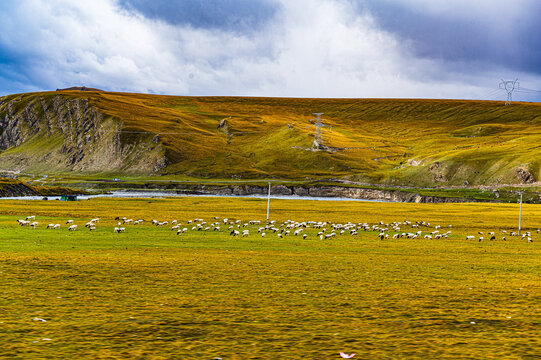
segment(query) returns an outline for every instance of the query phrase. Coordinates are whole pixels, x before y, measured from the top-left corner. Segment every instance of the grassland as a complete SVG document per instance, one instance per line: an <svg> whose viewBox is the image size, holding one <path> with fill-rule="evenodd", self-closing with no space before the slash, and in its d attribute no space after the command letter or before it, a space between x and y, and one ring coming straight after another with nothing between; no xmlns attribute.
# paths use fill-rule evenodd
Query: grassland
<svg viewBox="0 0 541 360"><path fill-rule="evenodd" d="M157 134L164 147L168 165L159 175L179 179L272 179L299 180L344 179L372 183L416 186L499 185L538 181L541 174L541 160L538 149L541 131L541 103L517 103L505 107L502 102L454 100L388 99L310 99L215 97L185 97L99 92L58 91L54 92L13 95L3 98L7 102L17 100L17 110L38 98L51 103L55 97L85 99L107 117L119 120L122 124L121 142L130 142L144 133ZM324 142L334 151L310 151L314 130L310 120L316 111L324 112L325 122L333 127L324 129ZM100 175L110 177L127 176L127 173L104 173ZM22 145L9 150L11 154L26 151ZM225 126L217 128L223 120Z"/></svg>
<svg viewBox="0 0 541 360"><path fill-rule="evenodd" d="M434 358L443 359L537 359L541 357L541 249L541 236L534 231L540 226L541 209L533 204L523 206L523 228L533 232L533 244L509 235L507 241L465 241L465 235L517 228L517 204L410 204L355 202L271 201L271 218L277 220L385 223L408 220L431 222L423 231L433 231L436 224L453 231L449 239L377 239L377 232L361 232L355 237L339 235L330 240L320 240L311 228L306 239L293 236L281 238L270 232L264 239L250 226L250 237L232 238L224 228L219 232L190 231L178 236L170 228L150 226L150 219L187 221L198 217L212 223L215 217L246 220L265 220L266 201L258 199L206 198L175 199L96 199L71 203L52 201L1 201L0 212L0 357L14 359L90 358L97 359L209 359L218 356L224 359L338 359L341 351L357 353L359 359ZM116 216L147 219L146 225L126 226L126 233L113 234ZM44 223L62 223L71 218L81 227L76 232L45 230ZM16 219L33 214L41 224L34 230L16 225ZM93 233L82 225L94 216L102 219Z"/></svg>

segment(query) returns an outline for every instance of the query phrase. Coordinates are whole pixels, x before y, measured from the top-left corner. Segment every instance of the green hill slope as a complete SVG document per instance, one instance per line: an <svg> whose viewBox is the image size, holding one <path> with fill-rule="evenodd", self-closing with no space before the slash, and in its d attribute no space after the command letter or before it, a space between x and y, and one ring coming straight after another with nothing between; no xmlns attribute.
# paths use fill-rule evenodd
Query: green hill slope
<svg viewBox="0 0 541 360"><path fill-rule="evenodd" d="M343 179L366 182L418 186L481 184L492 185L536 182L541 174L541 154L538 150L541 137L541 103L517 103L505 107L502 102L439 100L249 98L235 97L184 97L98 92L57 91L53 92L12 95L0 99L0 169L48 173L160 175L176 178L262 179L275 178L296 180L313 179ZM310 120L313 112L324 112L324 122L333 127L322 130L326 150L312 151L314 127Z"/></svg>

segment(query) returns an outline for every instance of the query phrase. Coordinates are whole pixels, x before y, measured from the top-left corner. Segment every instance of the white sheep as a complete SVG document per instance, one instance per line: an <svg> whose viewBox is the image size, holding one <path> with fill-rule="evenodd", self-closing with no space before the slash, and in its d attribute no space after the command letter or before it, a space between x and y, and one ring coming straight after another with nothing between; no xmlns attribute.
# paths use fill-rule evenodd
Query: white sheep
<svg viewBox="0 0 541 360"><path fill-rule="evenodd" d="M68 230L71 231L75 231L77 229L77 225L75 224L70 226L69 226Z"/></svg>

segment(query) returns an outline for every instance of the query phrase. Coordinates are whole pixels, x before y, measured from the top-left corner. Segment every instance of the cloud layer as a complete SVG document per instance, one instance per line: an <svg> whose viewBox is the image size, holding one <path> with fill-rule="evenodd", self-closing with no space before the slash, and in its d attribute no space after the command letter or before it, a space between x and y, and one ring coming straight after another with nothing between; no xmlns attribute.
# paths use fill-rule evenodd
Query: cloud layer
<svg viewBox="0 0 541 360"><path fill-rule="evenodd" d="M426 0L188 0L181 1L105 0L82 1L66 0L8 0L0 2L0 94L44 90L83 85L108 90L183 95L221 95L333 97L505 98L505 94L497 88L501 79L519 79L525 88L541 89L541 39L531 35L540 33L541 27L532 14L540 14L541 6L535 0L518 0L512 3L496 0L475 2L459 0L453 2ZM515 99L541 101L541 92L516 93Z"/></svg>

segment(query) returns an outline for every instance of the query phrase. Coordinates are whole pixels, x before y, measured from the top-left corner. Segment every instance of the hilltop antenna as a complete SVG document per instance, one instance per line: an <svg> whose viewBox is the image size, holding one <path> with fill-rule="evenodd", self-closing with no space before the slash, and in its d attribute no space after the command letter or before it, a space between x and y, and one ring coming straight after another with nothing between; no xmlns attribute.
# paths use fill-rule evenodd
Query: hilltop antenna
<svg viewBox="0 0 541 360"><path fill-rule="evenodd" d="M502 82L499 84L499 88L505 90L507 93L507 99L505 105L511 105L512 101L512 94L514 90L519 88L518 78L514 81L504 81L502 78Z"/></svg>
<svg viewBox="0 0 541 360"><path fill-rule="evenodd" d="M317 121L314 125L316 128L314 136L314 140L312 145L312 149L318 149L322 148L323 144L322 133L322 127L331 127L328 125L326 125L321 122L321 115L325 114L323 113L314 113L312 114L317 116L317 119L311 119L311 121Z"/></svg>

